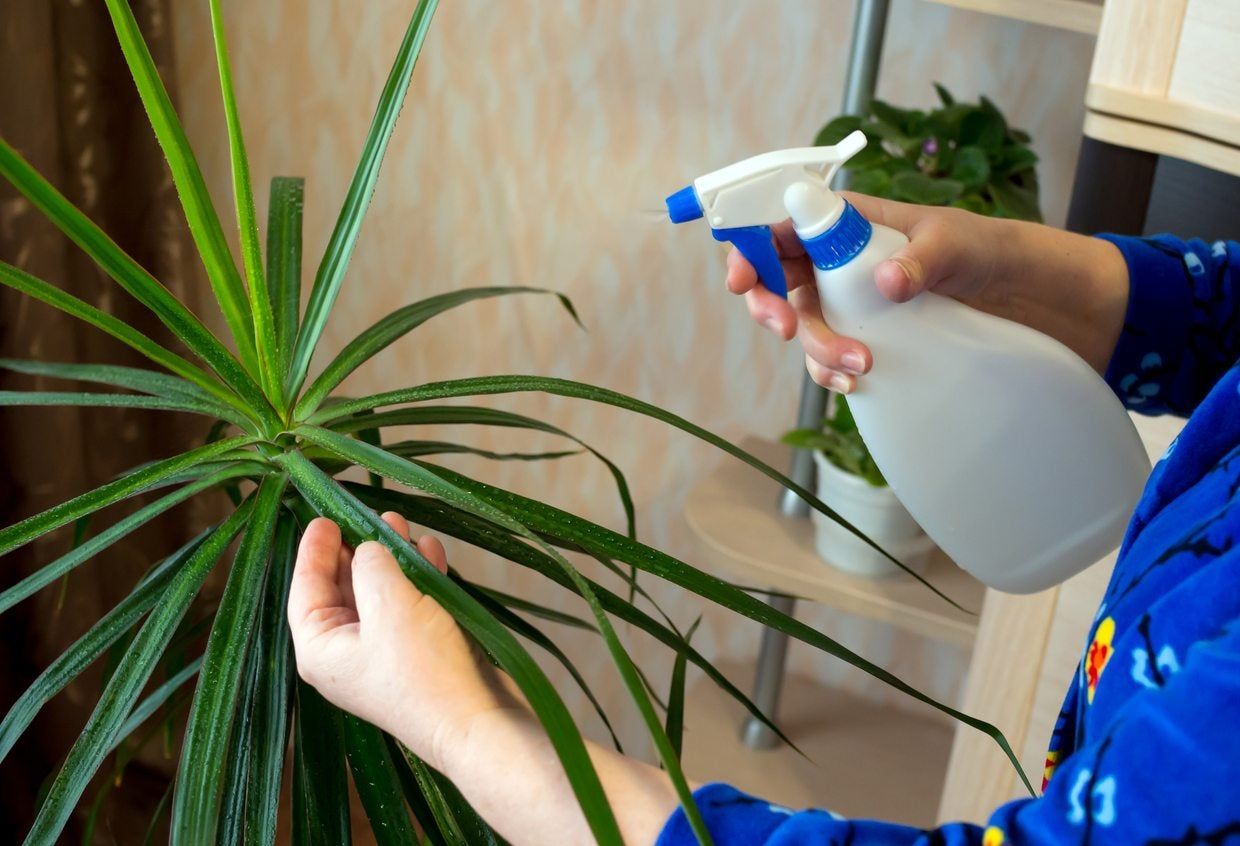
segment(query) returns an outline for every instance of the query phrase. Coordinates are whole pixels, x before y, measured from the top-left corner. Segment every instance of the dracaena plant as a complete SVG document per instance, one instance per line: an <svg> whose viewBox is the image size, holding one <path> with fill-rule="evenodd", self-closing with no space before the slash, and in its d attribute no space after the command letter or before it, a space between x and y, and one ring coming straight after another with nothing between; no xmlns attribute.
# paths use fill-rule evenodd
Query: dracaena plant
<svg viewBox="0 0 1240 846"><path fill-rule="evenodd" d="M531 618L588 629L602 639L703 842L709 842L679 764L685 668L692 664L769 725L770 721L703 657L635 580L638 572L649 574L826 651L995 738L1013 756L998 729L942 704L747 592L637 541L627 486L620 469L580 442L610 468L626 512L627 532L614 532L578 516L452 472L427 460L437 454L468 452L511 459L451 442L384 439L389 427L451 423L523 428L570 437L553 425L501 410L435 401L537 391L601 403L656 418L735 456L832 515L812 494L721 438L656 406L598 387L561 379L516 375L433 382L358 398L332 396L346 375L429 318L472 300L537 292L526 287L452 290L397 309L364 331L308 381L310 363L341 286L391 132L433 13L434 0L418 2L381 95L347 195L302 309L300 301L302 182L288 177L272 180L265 255L261 245L218 0L209 3L230 148L242 267L235 263L198 166L126 0L106 0L119 42L170 169L204 268L231 335L229 347L2 141L0 172L126 291L152 311L193 356L186 358L94 307L7 263L0 263L0 282L89 323L145 355L155 368L27 361L4 362L10 370L121 389L95 392L2 392L0 405L103 406L188 412L211 420L203 446L141 465L96 489L0 530L0 555L130 498L142 497L140 509L78 541L71 551L0 592L0 610L9 609L156 517L195 496L232 496L232 513L153 566L127 596L39 676L0 721L0 757L7 754L44 704L104 653L116 654L96 707L49 784L25 843L54 844L94 775L122 741L175 702L189 700L177 778L170 791L172 843L273 843L286 749L292 744L292 828L297 843L340 843L349 840L347 771L380 844L495 842L494 836L449 783L377 729L330 706L296 678L283 614L299 530L316 513L337 521L350 544L376 538L392 550L409 579L443 606L522 691L545 728L598 843L621 844L617 826L574 720L527 646L546 652L585 685L560 648ZM587 602L591 619L572 617L438 571L376 515L386 508L529 569ZM209 572L229 567L204 650L158 687L148 684L163 655L194 641L185 617ZM614 631L613 619L635 626L675 653L675 671L665 702L635 666ZM565 552L593 558L629 582L620 594L580 573ZM350 466L369 471L367 484L336 479Z"/></svg>

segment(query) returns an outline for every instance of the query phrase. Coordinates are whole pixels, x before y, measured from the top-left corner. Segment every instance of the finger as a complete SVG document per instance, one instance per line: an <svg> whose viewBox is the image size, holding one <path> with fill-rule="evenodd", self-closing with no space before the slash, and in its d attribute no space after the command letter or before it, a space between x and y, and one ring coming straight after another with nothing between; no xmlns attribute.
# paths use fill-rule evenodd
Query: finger
<svg viewBox="0 0 1240 846"><path fill-rule="evenodd" d="M816 290L797 291L793 298L797 319L797 337L807 356L822 368L838 372L842 375L856 376L868 372L873 364L870 350L860 341L837 334L824 321Z"/></svg>
<svg viewBox="0 0 1240 846"><path fill-rule="evenodd" d="M363 631L386 629L399 620L392 613L400 614L413 606L422 596L402 571L392 553L383 545L374 541L368 541L361 544L356 550L353 561L353 583L359 617Z"/></svg>
<svg viewBox="0 0 1240 846"><path fill-rule="evenodd" d="M436 536L427 535L419 538L416 545L419 552L425 557L442 573L447 573L447 558L446 551L442 543Z"/></svg>
<svg viewBox="0 0 1240 846"><path fill-rule="evenodd" d="M797 318L794 309L787 301L758 284L746 292L744 296L747 308L752 318L758 323L774 333L783 340L790 340L796 332Z"/></svg>
<svg viewBox="0 0 1240 846"><path fill-rule="evenodd" d="M346 545L342 545L338 557L338 567L336 577L336 581L342 596L342 605L350 609L355 609L356 607L352 584L352 562L353 552L351 548Z"/></svg>
<svg viewBox="0 0 1240 846"><path fill-rule="evenodd" d="M295 636L310 615L317 611L342 606L343 598L336 579L340 559L341 535L337 524L325 518L316 518L307 527L301 540L290 586L288 609L289 622Z"/></svg>
<svg viewBox="0 0 1240 846"><path fill-rule="evenodd" d="M726 264L725 286L733 294L744 294L761 283L752 265L739 250L732 248L727 255ZM784 272L786 287L790 290L794 288L814 282L812 266L802 251L798 256L781 255L781 263Z"/></svg>
<svg viewBox="0 0 1240 846"><path fill-rule="evenodd" d="M854 376L825 367L807 355L805 359L806 367L813 381L822 387L844 394L850 393L855 389L856 380Z"/></svg>
<svg viewBox="0 0 1240 846"><path fill-rule="evenodd" d="M410 541L410 528L406 519L401 515L392 511L386 511L381 516L383 520L406 541Z"/></svg>

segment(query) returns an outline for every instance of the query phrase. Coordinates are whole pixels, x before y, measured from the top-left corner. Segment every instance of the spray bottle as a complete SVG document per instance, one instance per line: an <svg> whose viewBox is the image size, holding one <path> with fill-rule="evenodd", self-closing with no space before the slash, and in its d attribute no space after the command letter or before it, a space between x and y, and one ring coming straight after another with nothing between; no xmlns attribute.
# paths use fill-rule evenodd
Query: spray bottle
<svg viewBox="0 0 1240 846"><path fill-rule="evenodd" d="M834 330L867 343L873 354L874 368L859 381L848 403L875 462L911 515L955 563L995 589L1018 593L1036 592L1068 579L1117 546L1150 470L1147 454L1131 421L1116 396L1089 365L1061 343L1026 326L973 309L953 299L927 292L902 305L885 300L874 284L874 269L908 243L903 233L870 222L829 187L836 170L867 144L864 134L857 130L835 146L783 150L762 154L705 175L666 200L674 224L705 216L717 240L731 241L754 266L767 289L786 297L786 284L768 227L790 217L814 267L824 318Z"/></svg>

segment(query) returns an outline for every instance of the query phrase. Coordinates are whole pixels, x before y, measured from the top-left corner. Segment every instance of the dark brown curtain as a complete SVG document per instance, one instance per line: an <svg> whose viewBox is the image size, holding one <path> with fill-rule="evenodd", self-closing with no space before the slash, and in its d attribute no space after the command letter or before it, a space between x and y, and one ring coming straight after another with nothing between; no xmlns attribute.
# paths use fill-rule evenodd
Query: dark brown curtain
<svg viewBox="0 0 1240 846"><path fill-rule="evenodd" d="M0 5L0 133L137 260L199 313L200 273L169 176L128 73L103 3L96 0L5 0ZM6 525L101 484L134 465L186 449L204 435L206 423L155 411L0 408L0 522ZM182 544L207 517L190 505L134 534L57 584L0 617L0 711L7 709L42 669L123 597L153 561ZM6 183L0 186L0 258L72 293L176 348L159 323L109 279ZM23 740L0 765L0 838L17 842L32 819L40 787L55 771L98 699L104 659L46 706ZM7 357L149 366L149 362L97 330L5 288L0 288L0 354ZM99 843L140 843L150 814L166 788L176 760L156 734L101 804L93 840ZM169 0L130 0L166 81L175 96ZM68 550L73 531L63 530L0 560L0 585L9 585ZM63 842L79 842L91 801L104 783L116 781L105 772L92 784ZM0 389L73 388L70 384L0 374ZM105 525L133 505L107 511L97 522Z"/></svg>

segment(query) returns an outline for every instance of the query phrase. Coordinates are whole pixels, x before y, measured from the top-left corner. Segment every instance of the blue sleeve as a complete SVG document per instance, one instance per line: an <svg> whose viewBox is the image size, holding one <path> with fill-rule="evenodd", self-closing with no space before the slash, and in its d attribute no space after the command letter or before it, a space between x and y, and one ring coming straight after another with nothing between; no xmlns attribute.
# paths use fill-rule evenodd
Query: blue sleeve
<svg viewBox="0 0 1240 846"><path fill-rule="evenodd" d="M1240 628L1232 626L1215 639L1194 644L1185 654L1183 665L1160 686L1144 690L1127 699L1104 728L1059 763L1041 798L1018 799L996 809L985 828L956 822L929 831L876 821L845 819L821 810L793 811L769 805L724 785L708 785L694 794L717 846L827 846L846 842L855 846L1028 846L1053 843L1104 846L1139 843L1182 844L1222 843L1240 835L1234 790L1240 781L1240 731L1235 731L1235 714L1240 712ZM656 846L687 846L696 842L680 809L667 823Z"/></svg>
<svg viewBox="0 0 1240 846"><path fill-rule="evenodd" d="M1240 242L1220 241L1210 244L1198 239L1183 241L1167 234L1144 238L1101 235L1121 250L1129 270L1130 294L1121 337L1106 372L1106 380L1129 409L1151 415L1170 413L1187 417L1240 355Z"/></svg>

